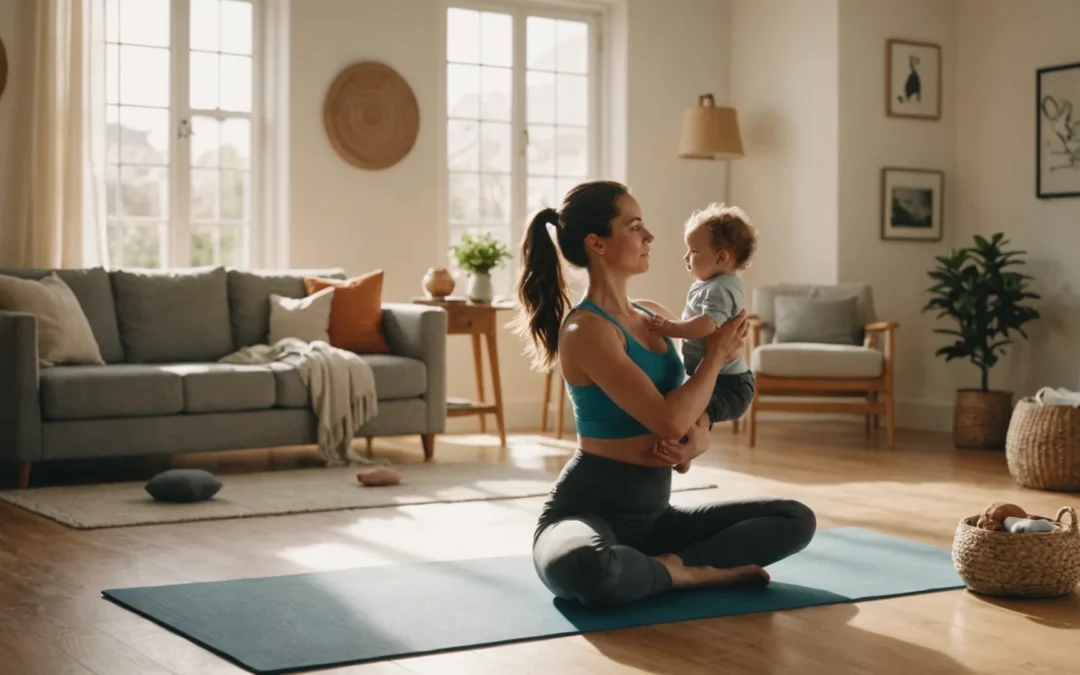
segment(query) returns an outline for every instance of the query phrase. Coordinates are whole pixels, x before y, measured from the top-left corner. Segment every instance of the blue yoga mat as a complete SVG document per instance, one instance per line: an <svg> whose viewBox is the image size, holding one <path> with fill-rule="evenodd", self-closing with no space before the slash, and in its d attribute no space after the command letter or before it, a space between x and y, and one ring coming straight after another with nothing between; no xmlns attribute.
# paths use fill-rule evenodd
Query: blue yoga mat
<svg viewBox="0 0 1080 675"><path fill-rule="evenodd" d="M805 550L768 568L773 582L760 589L702 589L673 592L614 609L589 609L554 598L538 579L529 556L383 566L273 577L106 590L103 596L256 673L284 673L509 642L681 621L858 601L964 587L953 567L949 550L854 528L822 530Z"/></svg>

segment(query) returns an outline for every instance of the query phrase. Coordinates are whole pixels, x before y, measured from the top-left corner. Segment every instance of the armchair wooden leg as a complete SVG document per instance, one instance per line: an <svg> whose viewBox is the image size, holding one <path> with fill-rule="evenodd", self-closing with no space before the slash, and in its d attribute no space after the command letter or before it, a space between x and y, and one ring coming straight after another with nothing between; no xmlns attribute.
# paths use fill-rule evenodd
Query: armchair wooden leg
<svg viewBox="0 0 1080 675"><path fill-rule="evenodd" d="M540 433L545 433L547 425L550 401L551 389L553 377L553 371L549 370L545 375L544 388L542 398L541 423Z"/></svg>
<svg viewBox="0 0 1080 675"><path fill-rule="evenodd" d="M29 486L29 481L32 462L21 462L19 466L18 487L20 489L27 489Z"/></svg>
<svg viewBox="0 0 1080 675"><path fill-rule="evenodd" d="M756 420L758 397L756 393L751 402L749 413L748 427L749 445L752 449L756 445L756 441L757 419Z"/></svg>
<svg viewBox="0 0 1080 675"><path fill-rule="evenodd" d="M435 434L422 434L422 443L425 459L425 460L429 460L433 458L435 443Z"/></svg>
<svg viewBox="0 0 1080 675"><path fill-rule="evenodd" d="M564 432L564 417L566 394L566 388L561 376L560 374L559 383L559 398L557 408L557 416L555 421L556 437L561 439Z"/></svg>
<svg viewBox="0 0 1080 675"><path fill-rule="evenodd" d="M886 417L888 440L888 446L890 450L896 450L895 411L895 398L891 388L886 394Z"/></svg>

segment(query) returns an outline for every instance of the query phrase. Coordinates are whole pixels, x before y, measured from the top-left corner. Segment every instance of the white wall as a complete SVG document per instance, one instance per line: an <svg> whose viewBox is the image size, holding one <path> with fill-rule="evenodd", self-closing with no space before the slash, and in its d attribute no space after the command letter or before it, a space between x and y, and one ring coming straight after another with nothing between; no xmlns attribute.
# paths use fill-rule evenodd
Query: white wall
<svg viewBox="0 0 1080 675"><path fill-rule="evenodd" d="M12 150L16 133L14 120L16 88L20 70L16 26L16 10L18 3L13 0L0 0L0 38L3 42L8 62L8 80L3 94L0 98L0 266L9 266L13 264L16 241L14 223L14 208L11 191L12 177L12 165L15 159Z"/></svg>
<svg viewBox="0 0 1080 675"><path fill-rule="evenodd" d="M379 266L386 270L385 299L402 302L421 292L420 282L428 266L447 263L438 253L436 178L443 159L436 146L438 80L443 62L439 25L440 3L435 0L306 0L292 3L291 44L291 264L295 267L341 266L353 275ZM724 0L628 0L617 18L626 35L605 35L604 40L623 45L628 58L625 91L626 148L612 150L625 161L625 178L642 204L647 223L658 236L652 254L653 270L637 282L632 292L658 300L679 312L689 281L682 266L681 223L693 209L724 197L724 163L681 160L676 156L683 107L695 105L699 94L713 92L721 105L728 98L728 2ZM341 161L327 142L321 115L324 92L340 69L359 59L378 59L396 68L411 85L420 105L421 130L414 149L400 164L381 172L362 172ZM529 371L521 340L501 328L498 343L504 399L511 427L537 427L543 378ZM467 338L451 337L449 360L450 395L471 397L475 392L471 348ZM451 429L475 428L475 422L455 420Z"/></svg>
<svg viewBox="0 0 1080 675"><path fill-rule="evenodd" d="M732 99L739 113L746 157L732 162L731 192L736 203L745 209L759 232L759 253L746 275L747 287L782 280L794 282L835 283L837 279L838 227L838 75L837 0L735 0L732 6L731 43Z"/></svg>
<svg viewBox="0 0 1080 675"><path fill-rule="evenodd" d="M934 316L920 311L929 297L923 292L932 284L926 273L935 265L934 256L948 251L958 240L959 222L956 196L963 177L957 174L957 51L955 3L949 0L840 0L839 25L839 219L838 276L841 281L872 283L878 317L898 322L896 387L898 423L904 426L951 428L951 403L957 366L934 358L933 353L943 341L933 332ZM886 166L937 169L945 172L943 241L932 243L881 240L881 169ZM935 43L942 47L942 117L937 122L885 116L886 42L890 37Z"/></svg>
<svg viewBox="0 0 1080 675"><path fill-rule="evenodd" d="M1032 395L1041 385L1080 389L1080 198L1039 200L1035 194L1036 73L1037 68L1080 61L1076 27L1080 25L1080 4L1072 0L1044 0L1034 5L1006 0L958 0L958 101L957 118L958 194L957 201L961 237L968 242L974 233L1005 232L1014 248L1028 251L1027 272L1036 278L1035 290L1045 297L1035 303L1044 318L1029 325L1030 342L1021 341L1008 359L991 372L991 387L1011 389L1019 395ZM978 371L969 365L955 381L956 386L978 385Z"/></svg>

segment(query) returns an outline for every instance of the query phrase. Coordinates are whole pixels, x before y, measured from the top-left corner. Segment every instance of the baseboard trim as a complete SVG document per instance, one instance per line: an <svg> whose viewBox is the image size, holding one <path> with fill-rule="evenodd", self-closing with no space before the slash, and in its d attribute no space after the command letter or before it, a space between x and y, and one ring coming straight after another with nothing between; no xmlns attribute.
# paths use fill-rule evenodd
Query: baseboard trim
<svg viewBox="0 0 1080 675"><path fill-rule="evenodd" d="M918 399L896 401L896 424L898 428L928 431L951 432L952 428L953 407L951 403ZM506 432L534 432L539 430L541 419L541 401L510 401L504 404ZM774 420L797 421L850 421L862 415L817 414L764 411L757 414L760 421ZM460 417L447 419L446 433L476 433L479 429L478 417ZM564 413L564 431L570 435L574 427L573 413L568 400ZM554 428L556 409L553 403L549 411L547 429L550 433ZM495 415L490 413L487 417L487 431L494 433L496 429Z"/></svg>

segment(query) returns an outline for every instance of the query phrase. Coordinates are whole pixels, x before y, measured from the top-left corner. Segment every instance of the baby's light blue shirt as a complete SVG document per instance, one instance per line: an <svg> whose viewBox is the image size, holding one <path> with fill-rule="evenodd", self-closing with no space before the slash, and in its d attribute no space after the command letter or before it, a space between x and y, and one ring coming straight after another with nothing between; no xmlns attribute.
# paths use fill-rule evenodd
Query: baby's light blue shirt
<svg viewBox="0 0 1080 675"><path fill-rule="evenodd" d="M744 309L745 301L743 282L738 276L731 274L721 274L707 280L695 282L689 290L682 316L682 320L688 320L704 314L708 315L719 325L727 321ZM693 375L705 354L705 339L693 339L682 341L682 352L687 374ZM748 371L748 366L740 355L725 363L719 374L737 374Z"/></svg>

